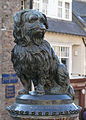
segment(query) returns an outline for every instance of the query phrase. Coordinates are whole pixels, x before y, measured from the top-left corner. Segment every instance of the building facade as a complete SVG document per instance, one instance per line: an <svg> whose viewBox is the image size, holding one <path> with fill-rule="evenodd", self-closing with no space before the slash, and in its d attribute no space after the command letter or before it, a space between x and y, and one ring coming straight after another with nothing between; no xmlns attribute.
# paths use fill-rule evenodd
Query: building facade
<svg viewBox="0 0 86 120"><path fill-rule="evenodd" d="M67 0L55 0L53 3L48 0L47 1L45 0L38 2L40 0L33 0L33 8L42 12L48 17L48 23L49 27L47 32L45 36L45 38L51 45L55 51L56 54L59 58L60 62L64 63L66 66L69 72L70 78L71 83L74 88L75 92L75 95L74 102L78 105L82 106L82 111L86 106L86 1L84 0L83 1L79 0L73 0L75 1Z"/></svg>
<svg viewBox="0 0 86 120"><path fill-rule="evenodd" d="M21 0L13 1L15 0L8 1L10 0L1 0L0 3L0 31L0 77L1 81L0 86L0 97L1 109L0 116L2 120L6 120L10 119L6 110L6 106L12 104L13 104L16 94L17 96L17 91L22 88L22 86L17 77L13 68L11 61L11 51L14 45L13 30L13 15L18 11L21 9L26 9L30 8L38 10L46 15L48 19L48 25L49 27L45 35L45 39L49 42L55 51L56 54L59 58L60 62L64 63L66 66L69 72L71 84L73 85L75 92L75 102L77 105L81 105L83 109L86 107L86 27L85 22L86 8L86 4L85 0L73 0L75 1L69 0ZM9 92L11 89L12 93Z"/></svg>

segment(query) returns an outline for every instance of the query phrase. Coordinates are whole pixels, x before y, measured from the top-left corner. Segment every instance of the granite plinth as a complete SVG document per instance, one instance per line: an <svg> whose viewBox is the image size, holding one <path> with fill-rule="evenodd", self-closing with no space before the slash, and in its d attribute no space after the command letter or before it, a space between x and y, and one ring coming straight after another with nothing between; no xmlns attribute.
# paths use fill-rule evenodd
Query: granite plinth
<svg viewBox="0 0 86 120"><path fill-rule="evenodd" d="M14 120L36 120L40 119L38 120L47 119L45 120L50 119L55 120L55 119L57 120L65 118L65 120L67 119L68 120L73 120L79 116L79 112L81 111L81 107L77 106L73 103L73 101L70 96L69 97L66 93L65 95L19 95L16 97L16 101L15 102L12 106L8 106L7 109L10 115L13 119Z"/></svg>

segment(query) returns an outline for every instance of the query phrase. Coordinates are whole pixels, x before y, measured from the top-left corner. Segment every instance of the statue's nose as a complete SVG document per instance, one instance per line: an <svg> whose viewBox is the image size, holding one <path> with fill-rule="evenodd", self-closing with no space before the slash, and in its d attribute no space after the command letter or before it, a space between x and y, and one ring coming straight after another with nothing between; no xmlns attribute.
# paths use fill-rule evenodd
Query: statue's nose
<svg viewBox="0 0 86 120"><path fill-rule="evenodd" d="M46 29L45 25L41 25L40 28L42 30L46 30Z"/></svg>

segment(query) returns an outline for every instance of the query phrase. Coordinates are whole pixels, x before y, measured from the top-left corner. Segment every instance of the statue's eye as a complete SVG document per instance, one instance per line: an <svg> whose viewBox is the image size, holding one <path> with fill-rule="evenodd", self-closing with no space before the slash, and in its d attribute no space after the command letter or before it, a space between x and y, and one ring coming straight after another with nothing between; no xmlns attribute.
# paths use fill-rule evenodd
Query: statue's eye
<svg viewBox="0 0 86 120"><path fill-rule="evenodd" d="M33 23L39 19L37 17L33 17L28 20L30 21L28 22Z"/></svg>
<svg viewBox="0 0 86 120"><path fill-rule="evenodd" d="M40 20L41 23L44 23L44 19L42 17Z"/></svg>

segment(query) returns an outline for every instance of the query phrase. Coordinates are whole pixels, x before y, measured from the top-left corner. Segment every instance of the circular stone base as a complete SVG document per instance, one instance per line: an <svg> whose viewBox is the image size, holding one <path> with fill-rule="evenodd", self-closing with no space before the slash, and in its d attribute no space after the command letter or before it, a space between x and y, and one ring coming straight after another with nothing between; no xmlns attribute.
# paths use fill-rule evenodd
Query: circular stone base
<svg viewBox="0 0 86 120"><path fill-rule="evenodd" d="M70 96L69 96L65 94L66 95L20 95L16 97L16 101L15 102L12 106L8 106L7 109L9 112L11 117L13 117L13 120L40 120L44 119L49 120L49 119L54 120L52 119L60 120L58 119L62 120L61 118L65 118L64 120L66 120L67 117L67 120L70 120L71 117L71 120L72 120L76 119L79 115L79 113L81 109L81 107L77 106L73 103L73 101Z"/></svg>

